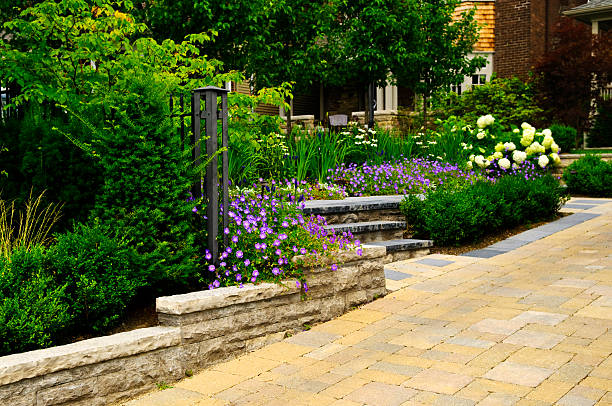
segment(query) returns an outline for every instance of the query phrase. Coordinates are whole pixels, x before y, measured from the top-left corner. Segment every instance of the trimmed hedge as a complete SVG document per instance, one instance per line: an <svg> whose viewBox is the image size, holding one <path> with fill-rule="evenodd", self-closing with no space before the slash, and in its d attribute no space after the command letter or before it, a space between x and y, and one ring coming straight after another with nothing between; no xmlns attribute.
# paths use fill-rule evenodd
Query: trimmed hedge
<svg viewBox="0 0 612 406"><path fill-rule="evenodd" d="M556 179L549 175L528 180L523 177L510 176L501 178L495 183L481 181L458 191L441 190L430 192L424 201L413 195L407 196L399 207L418 237L432 238L437 245L458 245L462 243L477 241L485 235L497 230L510 228L522 224L549 219L558 212L565 200L565 193Z"/></svg>
<svg viewBox="0 0 612 406"><path fill-rule="evenodd" d="M574 162L567 167L563 174L563 179L567 185L570 193L599 197L607 197L612 196L612 163L606 162L596 155L588 155Z"/></svg>
<svg viewBox="0 0 612 406"><path fill-rule="evenodd" d="M138 292L146 284L147 276L141 272L141 258L127 240L106 233L98 227L78 226L74 232L58 235L56 244L48 248L37 246L30 250L19 248L12 252L8 258L0 257L0 351L0 355L42 348L63 343L74 336L104 332L115 326L129 305L133 303Z"/></svg>

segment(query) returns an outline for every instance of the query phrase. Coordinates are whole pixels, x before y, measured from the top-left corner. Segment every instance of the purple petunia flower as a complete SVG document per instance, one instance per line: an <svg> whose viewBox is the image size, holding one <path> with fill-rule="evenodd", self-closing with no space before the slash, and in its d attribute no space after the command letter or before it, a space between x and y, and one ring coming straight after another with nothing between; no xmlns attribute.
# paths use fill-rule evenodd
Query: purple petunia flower
<svg viewBox="0 0 612 406"><path fill-rule="evenodd" d="M211 272L214 272L216 269L217 268L213 265L209 265L208 269L210 273Z"/></svg>
<svg viewBox="0 0 612 406"><path fill-rule="evenodd" d="M241 258L243 258L243 252L240 250L239 249L236 253L236 257L240 259Z"/></svg>

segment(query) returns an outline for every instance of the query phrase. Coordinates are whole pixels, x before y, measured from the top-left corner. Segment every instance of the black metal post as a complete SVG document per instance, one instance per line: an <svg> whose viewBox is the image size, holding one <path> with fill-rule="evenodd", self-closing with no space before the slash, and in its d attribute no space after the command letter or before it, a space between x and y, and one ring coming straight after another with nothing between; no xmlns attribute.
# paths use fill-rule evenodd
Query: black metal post
<svg viewBox="0 0 612 406"><path fill-rule="evenodd" d="M206 213L207 217L208 247L216 265L219 261L219 247L218 243L219 227L219 184L218 161L218 120L221 119L222 126L221 131L221 138L222 147L227 148L228 144L228 120L227 97L228 90L222 88L209 86L193 90L192 98L192 119L194 147L194 164L198 168L201 164L201 150L199 145L201 138L201 119L205 119L206 149L206 157L213 157L206 166L205 179L205 194L207 202ZM229 225L228 213L229 199L229 184L228 153L225 149L221 154L222 160L222 202L223 214L222 225L224 229ZM218 110L217 96L221 96L221 111ZM201 109L201 99L205 100L204 110ZM224 234L224 244L228 243L227 235ZM201 174L199 184L195 186L201 190Z"/></svg>

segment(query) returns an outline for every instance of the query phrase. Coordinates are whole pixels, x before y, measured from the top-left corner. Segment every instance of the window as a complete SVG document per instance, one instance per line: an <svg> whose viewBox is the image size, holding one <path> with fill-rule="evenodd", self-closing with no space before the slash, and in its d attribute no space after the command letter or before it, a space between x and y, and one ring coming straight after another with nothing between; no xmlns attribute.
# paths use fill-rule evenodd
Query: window
<svg viewBox="0 0 612 406"><path fill-rule="evenodd" d="M472 86L477 86L484 85L486 82L486 76L487 75L483 74L472 75Z"/></svg>
<svg viewBox="0 0 612 406"><path fill-rule="evenodd" d="M451 85L451 89L450 90L458 95L461 95L462 91L462 84L458 84L454 85Z"/></svg>

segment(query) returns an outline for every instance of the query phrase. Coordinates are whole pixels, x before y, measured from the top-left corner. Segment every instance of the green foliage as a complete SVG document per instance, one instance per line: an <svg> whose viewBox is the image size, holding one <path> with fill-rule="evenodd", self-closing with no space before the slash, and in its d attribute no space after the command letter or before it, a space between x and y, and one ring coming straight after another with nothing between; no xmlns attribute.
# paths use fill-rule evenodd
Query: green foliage
<svg viewBox="0 0 612 406"><path fill-rule="evenodd" d="M46 265L45 248L40 247L30 250L21 248L13 251L10 258L0 257L0 317L0 355L31 350L51 346L57 342L57 336L68 326L72 319L69 309L65 290L66 286L57 284L52 274L48 270Z"/></svg>
<svg viewBox="0 0 612 406"><path fill-rule="evenodd" d="M472 152L472 143L474 139L472 128L463 120L454 116L450 116L445 120L436 119L435 123L436 127L434 130L428 130L413 136L416 140L417 147L415 152L420 156L431 159L460 164L464 163Z"/></svg>
<svg viewBox="0 0 612 406"><path fill-rule="evenodd" d="M550 128L556 143L560 146L560 151L565 153L569 152L576 147L577 138L578 134L576 129L570 126L566 126L561 124L552 124Z"/></svg>
<svg viewBox="0 0 612 406"><path fill-rule="evenodd" d="M139 257L126 240L109 234L98 227L77 226L74 232L57 236L57 243L49 248L38 246L31 249L17 248L8 258L0 257L0 295L3 299L0 303L0 355L24 351L60 344L75 335L103 332L115 325L146 280L147 275L143 274Z"/></svg>
<svg viewBox="0 0 612 406"><path fill-rule="evenodd" d="M608 147L612 146L612 99L599 102L598 113L595 117L593 124L589 132L587 141L588 147Z"/></svg>
<svg viewBox="0 0 612 406"><path fill-rule="evenodd" d="M81 123L58 117L55 111L47 106L32 104L25 108L24 118L11 120L5 123L0 122L0 145L5 145L9 151L0 154L3 168L8 175L0 177L0 189L4 198L25 202L31 193L39 194L44 191L48 200L56 202L65 202L62 210L63 216L58 225L59 229L66 229L72 220L84 221L93 206L95 196L102 182L99 162L53 129L57 128L79 139L84 139L87 131Z"/></svg>
<svg viewBox="0 0 612 406"><path fill-rule="evenodd" d="M467 58L478 38L478 26L475 19L475 8L463 12L459 18L455 18L455 11L460 4L461 0L421 0L415 2L416 7L413 12L417 20L413 28L417 37L413 39L418 45L416 52L407 54L399 66L393 66L392 70L398 79L399 83L411 88L417 93L423 95L423 110L424 122L427 123L427 107L430 95L441 89L447 89L453 84L463 82L465 76L470 75L486 65L486 59L479 57Z"/></svg>
<svg viewBox="0 0 612 406"><path fill-rule="evenodd" d="M604 161L598 155L586 155L586 156L572 163L564 170L563 179L567 185L570 193L583 195L608 197L612 196L612 164Z"/></svg>
<svg viewBox="0 0 612 406"><path fill-rule="evenodd" d="M146 274L146 269L141 265L142 259L130 245L129 240L111 236L100 227L93 227L78 225L74 231L57 236L57 243L47 251L48 266L58 286L65 286L66 302L69 303L69 308L75 333L90 332L100 333L115 325L120 317L139 291L151 276Z"/></svg>
<svg viewBox="0 0 612 406"><path fill-rule="evenodd" d="M380 85L386 83L395 72L395 68L403 71L406 67L407 58L414 54L418 42L416 36L417 11L415 1L389 0L372 1L362 0L339 0L332 2L337 21L331 24L326 43L330 69L327 74L327 81L334 84L342 85L346 83L358 84L364 87L373 82Z"/></svg>
<svg viewBox="0 0 612 406"><path fill-rule="evenodd" d="M194 177L190 176L189 165L180 148L178 137L174 136L166 99L167 90L166 85L147 78L134 77L128 86L129 92L125 95L116 95L111 104L118 107L114 114L115 118L107 123L109 127L99 134L100 138L94 145L99 154L104 177L104 183L97 197L93 214L100 222L107 223L123 235L130 235L136 244L139 253L146 257L147 272L152 283L186 283L185 278L195 273L194 256L195 233L192 229L191 207L186 201L188 197L187 192Z"/></svg>
<svg viewBox="0 0 612 406"><path fill-rule="evenodd" d="M481 116L489 114L493 115L501 125L508 126L512 124L517 125L523 122L533 123L536 127L542 126L545 122L542 109L538 107L537 100L533 87L517 78L507 79L496 78L483 85L474 87L460 96L453 93L447 93L435 101L436 115L443 120L451 116L456 116L469 123L474 123Z"/></svg>
<svg viewBox="0 0 612 406"><path fill-rule="evenodd" d="M409 194L399 206L417 235L431 238L439 245L456 245L467 242L477 241L486 234L501 229L536 221L549 219L556 214L565 200L564 193L556 179L550 176L527 180L520 176L509 176L498 179L495 183L481 181L460 190L438 190L428 193L424 201L415 196Z"/></svg>

